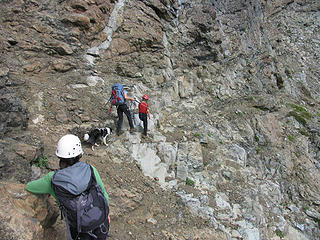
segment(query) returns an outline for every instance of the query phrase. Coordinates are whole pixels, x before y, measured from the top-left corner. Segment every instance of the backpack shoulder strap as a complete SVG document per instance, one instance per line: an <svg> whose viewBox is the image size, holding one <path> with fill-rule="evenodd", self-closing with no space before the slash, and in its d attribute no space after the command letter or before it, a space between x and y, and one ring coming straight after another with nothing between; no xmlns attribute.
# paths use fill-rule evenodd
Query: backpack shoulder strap
<svg viewBox="0 0 320 240"><path fill-rule="evenodd" d="M88 185L89 187L94 184L97 184L97 181L95 176L94 171L91 165L89 164L91 171L91 179L89 184Z"/></svg>
<svg viewBox="0 0 320 240"><path fill-rule="evenodd" d="M68 219L65 211L61 209L61 213L62 213L65 219L66 225L67 230L68 240L72 240L71 232L70 227L69 221Z"/></svg>
<svg viewBox="0 0 320 240"><path fill-rule="evenodd" d="M95 176L93 168L91 165L89 165L92 172L91 180L89 186L89 187L93 185L94 185L100 190L98 191L100 196L100 193L103 198L105 202L106 206L108 206L107 200L105 196L104 195L102 188L98 183Z"/></svg>

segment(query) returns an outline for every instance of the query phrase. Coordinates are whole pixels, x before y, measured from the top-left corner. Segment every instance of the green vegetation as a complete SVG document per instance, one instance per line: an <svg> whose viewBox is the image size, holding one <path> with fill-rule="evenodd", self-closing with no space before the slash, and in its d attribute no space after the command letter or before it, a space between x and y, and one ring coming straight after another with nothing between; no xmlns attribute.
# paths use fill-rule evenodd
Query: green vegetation
<svg viewBox="0 0 320 240"><path fill-rule="evenodd" d="M281 230L277 229L275 232L276 235L281 238L284 238L284 234Z"/></svg>
<svg viewBox="0 0 320 240"><path fill-rule="evenodd" d="M243 112L242 112L239 110L237 110L236 113L238 115L241 117L245 116L244 115Z"/></svg>
<svg viewBox="0 0 320 240"><path fill-rule="evenodd" d="M287 138L289 138L289 141L293 142L294 140L294 136L291 135Z"/></svg>
<svg viewBox="0 0 320 240"><path fill-rule="evenodd" d="M256 150L257 154L259 154L260 153L262 149L261 150L261 146L258 146Z"/></svg>
<svg viewBox="0 0 320 240"><path fill-rule="evenodd" d="M289 112L288 116L293 116L298 122L305 126L306 124L306 120L308 120L315 116L312 116L314 115L310 113L302 106L294 104L289 104L287 105L294 109L294 111Z"/></svg>
<svg viewBox="0 0 320 240"><path fill-rule="evenodd" d="M301 113L306 114L306 118L308 115L310 119L312 116L312 114L308 113L306 109L302 106L294 104L288 104L290 107L296 110L296 112L300 112Z"/></svg>
<svg viewBox="0 0 320 240"><path fill-rule="evenodd" d="M257 134L254 134L254 138L256 142L260 142L258 141L260 140Z"/></svg>
<svg viewBox="0 0 320 240"><path fill-rule="evenodd" d="M194 136L195 137L200 137L200 134L199 133L195 133Z"/></svg>
<svg viewBox="0 0 320 240"><path fill-rule="evenodd" d="M189 178L187 176L186 181L186 185L193 186L195 185L195 182Z"/></svg>
<svg viewBox="0 0 320 240"><path fill-rule="evenodd" d="M299 132L303 135L309 137L310 135L307 131L306 129L299 129Z"/></svg>
<svg viewBox="0 0 320 240"><path fill-rule="evenodd" d="M46 155L42 155L44 156L38 158L35 163L36 166L39 167L47 167L48 159Z"/></svg>
<svg viewBox="0 0 320 240"><path fill-rule="evenodd" d="M288 116L292 116L293 117L300 123L305 126L307 122L306 122L305 118L304 118L300 115L297 113L293 111L289 112Z"/></svg>

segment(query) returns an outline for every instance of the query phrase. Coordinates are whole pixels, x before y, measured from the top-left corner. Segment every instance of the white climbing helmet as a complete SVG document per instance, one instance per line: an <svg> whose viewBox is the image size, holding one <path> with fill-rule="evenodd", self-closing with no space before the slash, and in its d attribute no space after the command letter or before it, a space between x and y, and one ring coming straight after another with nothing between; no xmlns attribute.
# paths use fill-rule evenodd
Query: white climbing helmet
<svg viewBox="0 0 320 240"><path fill-rule="evenodd" d="M64 136L58 141L56 152L56 156L57 156L60 158L72 158L77 156L83 153L82 146L81 148L81 143L80 139L76 136L71 134L68 134Z"/></svg>

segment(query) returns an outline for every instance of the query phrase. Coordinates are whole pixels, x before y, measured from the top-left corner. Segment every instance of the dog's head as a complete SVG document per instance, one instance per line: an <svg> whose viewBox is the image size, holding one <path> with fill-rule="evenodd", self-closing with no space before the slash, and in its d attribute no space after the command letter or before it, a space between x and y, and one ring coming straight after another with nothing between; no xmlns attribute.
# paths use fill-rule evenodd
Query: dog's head
<svg viewBox="0 0 320 240"><path fill-rule="evenodd" d="M113 134L112 133L112 128L108 127L104 127L106 128L102 128L102 130L103 134L101 135L106 136Z"/></svg>
<svg viewBox="0 0 320 240"><path fill-rule="evenodd" d="M85 133L87 134L84 134L84 138L83 136L84 141L88 141L89 139L89 134Z"/></svg>

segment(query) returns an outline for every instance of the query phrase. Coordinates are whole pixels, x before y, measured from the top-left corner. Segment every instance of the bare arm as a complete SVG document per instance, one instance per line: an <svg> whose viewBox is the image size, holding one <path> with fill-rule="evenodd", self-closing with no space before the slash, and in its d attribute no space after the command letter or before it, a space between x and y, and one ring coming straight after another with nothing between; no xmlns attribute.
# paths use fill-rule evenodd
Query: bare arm
<svg viewBox="0 0 320 240"><path fill-rule="evenodd" d="M146 112L148 116L149 120L150 118L150 111L149 106Z"/></svg>
<svg viewBox="0 0 320 240"><path fill-rule="evenodd" d="M126 92L124 95L124 98L131 101L135 101L135 99L126 95L128 94Z"/></svg>

